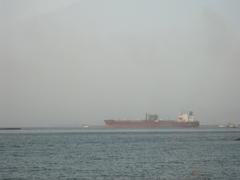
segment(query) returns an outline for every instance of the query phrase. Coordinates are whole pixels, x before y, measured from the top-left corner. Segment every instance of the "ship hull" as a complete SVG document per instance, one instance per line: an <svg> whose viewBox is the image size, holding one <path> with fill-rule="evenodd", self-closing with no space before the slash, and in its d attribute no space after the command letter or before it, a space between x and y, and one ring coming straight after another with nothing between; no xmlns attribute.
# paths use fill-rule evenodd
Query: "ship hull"
<svg viewBox="0 0 240 180"><path fill-rule="evenodd" d="M199 123L198 121L188 122L180 122L172 120L143 120L139 121L129 120L122 121L110 120L105 120L105 124L107 128L195 128L199 127Z"/></svg>

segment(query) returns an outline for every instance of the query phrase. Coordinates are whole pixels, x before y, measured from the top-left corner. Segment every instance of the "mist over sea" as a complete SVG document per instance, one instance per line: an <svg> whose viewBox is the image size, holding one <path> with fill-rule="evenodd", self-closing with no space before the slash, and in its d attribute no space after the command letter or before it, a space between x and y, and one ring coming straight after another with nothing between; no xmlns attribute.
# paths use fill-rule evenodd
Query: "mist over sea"
<svg viewBox="0 0 240 180"><path fill-rule="evenodd" d="M0 180L155 180L240 180L240 68L240 0L115 0L0 0L0 169ZM199 127L184 129L107 129L103 127L125 128L164 127ZM27 127L49 127L47 128L25 128Z"/></svg>
<svg viewBox="0 0 240 180"><path fill-rule="evenodd" d="M235 140L240 137L240 129L221 129L142 129L138 130L128 129L120 129L116 130L108 129L27 129L11 131L0 131L0 179L94 179L105 180L164 179L237 179L240 177L240 141Z"/></svg>

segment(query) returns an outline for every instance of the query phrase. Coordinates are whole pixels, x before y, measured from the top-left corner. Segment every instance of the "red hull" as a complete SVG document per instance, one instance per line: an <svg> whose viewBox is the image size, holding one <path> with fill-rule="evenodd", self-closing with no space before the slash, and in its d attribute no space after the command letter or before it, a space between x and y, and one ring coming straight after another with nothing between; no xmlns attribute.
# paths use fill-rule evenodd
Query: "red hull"
<svg viewBox="0 0 240 180"><path fill-rule="evenodd" d="M106 127L111 128L194 128L199 126L199 122L198 121L188 122L180 122L172 120L143 120L137 121L127 120L123 121L109 120L105 120Z"/></svg>

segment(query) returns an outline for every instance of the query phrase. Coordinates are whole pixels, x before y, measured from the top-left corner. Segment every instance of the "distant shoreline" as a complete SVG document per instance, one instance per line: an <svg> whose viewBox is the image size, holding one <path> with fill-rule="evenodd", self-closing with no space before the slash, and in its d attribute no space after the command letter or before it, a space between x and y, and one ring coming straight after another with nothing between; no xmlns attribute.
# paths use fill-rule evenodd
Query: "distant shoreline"
<svg viewBox="0 0 240 180"><path fill-rule="evenodd" d="M108 128L104 125L89 125L86 127L84 127L80 125L80 126L76 127L78 126L72 127L74 126L62 126L50 127L52 126L46 127L48 126L44 127L43 126L41 127L0 127L0 130L21 130L38 129L107 129L105 128L110 129ZM197 128L195 129L205 129L214 128L218 129L227 128L229 129L229 127L219 127L219 126L215 124L208 125L202 124L204 125L201 125ZM170 128L148 128L151 129L172 129ZM235 128L238 129L240 128L240 124L239 126ZM181 129L180 127L179 129Z"/></svg>
<svg viewBox="0 0 240 180"><path fill-rule="evenodd" d="M21 130L23 128L0 128L0 130Z"/></svg>

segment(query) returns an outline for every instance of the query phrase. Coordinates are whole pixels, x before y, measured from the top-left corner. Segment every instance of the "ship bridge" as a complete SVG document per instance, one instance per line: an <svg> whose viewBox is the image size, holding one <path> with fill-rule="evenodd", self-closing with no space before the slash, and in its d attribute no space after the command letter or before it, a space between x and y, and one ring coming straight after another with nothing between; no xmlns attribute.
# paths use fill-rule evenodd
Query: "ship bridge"
<svg viewBox="0 0 240 180"><path fill-rule="evenodd" d="M182 113L178 116L177 121L180 122L193 122L194 120L194 115L192 111L190 111L186 113Z"/></svg>

